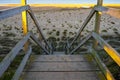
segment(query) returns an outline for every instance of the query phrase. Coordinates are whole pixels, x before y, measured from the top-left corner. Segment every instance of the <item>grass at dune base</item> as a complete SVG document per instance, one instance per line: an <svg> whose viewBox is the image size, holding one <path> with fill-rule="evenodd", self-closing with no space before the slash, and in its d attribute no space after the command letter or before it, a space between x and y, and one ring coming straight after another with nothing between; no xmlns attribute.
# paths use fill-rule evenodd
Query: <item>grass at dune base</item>
<svg viewBox="0 0 120 80"><path fill-rule="evenodd" d="M15 71L19 65L19 64L21 61L24 55L22 54L23 55L18 55L14 60L10 66L7 70L2 76L1 78L0 76L0 80L11 80L12 76L14 75ZM0 61L2 61L4 56L0 56Z"/></svg>

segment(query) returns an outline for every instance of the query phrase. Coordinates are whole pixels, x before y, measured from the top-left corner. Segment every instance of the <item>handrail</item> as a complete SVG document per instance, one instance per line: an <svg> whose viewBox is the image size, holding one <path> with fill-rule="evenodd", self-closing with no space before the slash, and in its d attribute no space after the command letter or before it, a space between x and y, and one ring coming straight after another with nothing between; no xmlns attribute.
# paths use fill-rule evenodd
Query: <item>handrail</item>
<svg viewBox="0 0 120 80"><path fill-rule="evenodd" d="M99 12L103 11L107 11L108 9L109 8L99 6L95 6L91 11L90 13L83 24L82 25L77 34L73 40L68 48L70 48L74 42L79 36L88 23L91 19L95 13L97 11L101 11Z"/></svg>
<svg viewBox="0 0 120 80"><path fill-rule="evenodd" d="M120 54L106 42L97 34L98 33L93 32L91 33L83 40L82 41L79 45L78 43L78 46L70 52L70 54L74 54L72 53L75 52L77 50L86 42L92 37L96 40L98 41L98 42L103 48L107 53L115 62L116 63L117 63L120 68ZM102 69L105 76L106 76L107 80L115 80L111 73L99 58L95 51L93 49L93 56L99 65L101 69Z"/></svg>
<svg viewBox="0 0 120 80"><path fill-rule="evenodd" d="M10 9L6 10L0 10L0 20L7 18L22 12L23 11L27 10L27 11L31 17L35 24L40 34L45 42L45 43L49 48L51 51L52 49L45 38L39 25L39 24L36 19L29 5L25 5L27 6L23 6Z"/></svg>
<svg viewBox="0 0 120 80"><path fill-rule="evenodd" d="M90 46L89 52L92 53L93 58L95 59L99 67L102 71L102 72L106 78L108 80L115 80L115 79L112 74L104 63L100 58L96 51L91 47Z"/></svg>
<svg viewBox="0 0 120 80"><path fill-rule="evenodd" d="M40 48L44 50L48 55L49 53L42 45L33 34L32 32L29 32L23 39L18 42L15 46L7 55L2 61L1 63L0 61L0 78L7 69L10 65L11 63L19 52L21 50L22 50L24 45L30 38L39 45ZM30 52L29 49L27 53L29 53L30 55L31 51ZM29 56L29 55L28 54L28 56ZM17 71L17 73L18 73L18 72Z"/></svg>
<svg viewBox="0 0 120 80"><path fill-rule="evenodd" d="M93 38L97 40L104 49L115 62L120 66L120 54L113 48L106 42L100 37L97 33L93 32L92 35Z"/></svg>
<svg viewBox="0 0 120 80"><path fill-rule="evenodd" d="M90 13L83 24L82 25L78 32L77 33L77 34L73 40L72 41L67 48L68 49L72 46L74 42L80 35L83 30L91 19L95 13L95 12L99 12L97 11L101 12L111 15L111 13L109 12L114 11L114 9L109 8L101 6L95 6L91 11ZM116 9L115 11L117 11L117 13L111 16L114 16L118 18L120 18L120 15L117 14L120 14L120 9Z"/></svg>
<svg viewBox="0 0 120 80"><path fill-rule="evenodd" d="M14 77L10 80L19 80L19 76L20 77L23 70L26 64L28 59L31 54L32 50L30 45L26 54L23 58L23 59L20 64L18 68L13 76Z"/></svg>
<svg viewBox="0 0 120 80"><path fill-rule="evenodd" d="M78 46L69 53L72 54L77 50L87 41L91 38L92 34L93 33L90 34L83 40L82 41L79 45L78 43Z"/></svg>
<svg viewBox="0 0 120 80"><path fill-rule="evenodd" d="M0 20L2 20L6 18L10 17L22 12L23 11L30 9L29 8L29 6L27 5L25 6L23 6L9 9L4 10L0 10Z"/></svg>
<svg viewBox="0 0 120 80"><path fill-rule="evenodd" d="M38 22L33 13L32 9L29 7L28 13L29 13L32 19L37 27L38 30L46 44L46 46L47 44L49 48L52 49L50 45L48 43L43 34Z"/></svg>
<svg viewBox="0 0 120 80"><path fill-rule="evenodd" d="M95 12L94 8L93 8L88 16L85 21L82 25L77 34L71 43L68 48L70 48L74 42L79 36L88 23L91 19L95 13Z"/></svg>
<svg viewBox="0 0 120 80"><path fill-rule="evenodd" d="M70 54L74 54L72 53L74 52L78 49L87 41L92 37L97 40L104 49L115 62L120 66L120 54L114 49L106 42L97 34L97 33L93 32L87 36L76 48L72 50Z"/></svg>

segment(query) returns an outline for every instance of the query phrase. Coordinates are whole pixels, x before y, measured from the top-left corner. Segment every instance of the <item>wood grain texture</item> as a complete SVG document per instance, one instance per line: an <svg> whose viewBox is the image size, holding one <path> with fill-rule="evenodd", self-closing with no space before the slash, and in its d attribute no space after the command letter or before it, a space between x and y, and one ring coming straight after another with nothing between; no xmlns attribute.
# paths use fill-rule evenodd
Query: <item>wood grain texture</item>
<svg viewBox="0 0 120 80"><path fill-rule="evenodd" d="M99 72L99 69L95 67L97 66L92 65L91 66L89 62L87 62L87 61L84 57L83 55L45 55L37 56L36 54L36 59L34 61L30 66L29 64L29 68L25 69L24 74L25 72L24 79L22 80L99 80L99 78L97 76L96 72Z"/></svg>

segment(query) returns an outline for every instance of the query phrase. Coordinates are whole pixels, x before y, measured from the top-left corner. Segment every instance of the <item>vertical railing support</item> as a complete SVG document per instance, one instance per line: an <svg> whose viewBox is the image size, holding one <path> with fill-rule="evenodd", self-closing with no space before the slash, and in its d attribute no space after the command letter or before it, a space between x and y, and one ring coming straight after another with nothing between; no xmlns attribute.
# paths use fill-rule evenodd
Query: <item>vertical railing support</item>
<svg viewBox="0 0 120 80"><path fill-rule="evenodd" d="M96 14L95 24L95 28L94 31L99 34L100 26L101 13L102 12L97 11ZM97 6L102 6L103 2L103 0L98 0L97 2ZM95 40L93 44L93 48L97 48L98 42Z"/></svg>
<svg viewBox="0 0 120 80"><path fill-rule="evenodd" d="M24 37L28 32L28 26L27 15L27 11L23 11L22 14L22 25ZM21 3L23 6L26 5L27 1L26 3L26 0L21 0ZM27 51L28 47L28 42L27 42L24 47L24 50Z"/></svg>

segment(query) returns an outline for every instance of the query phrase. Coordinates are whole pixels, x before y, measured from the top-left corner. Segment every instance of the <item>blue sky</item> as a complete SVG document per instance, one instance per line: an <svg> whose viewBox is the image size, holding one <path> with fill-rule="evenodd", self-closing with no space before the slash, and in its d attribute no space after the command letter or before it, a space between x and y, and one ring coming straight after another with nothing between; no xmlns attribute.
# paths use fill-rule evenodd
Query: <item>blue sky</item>
<svg viewBox="0 0 120 80"><path fill-rule="evenodd" d="M97 3L97 0L27 0L27 3L75 3L73 4L78 3ZM0 4L5 4L12 3L10 4L15 3L20 3L21 0L0 0ZM106 3L120 3L120 0L103 0L105 4Z"/></svg>

